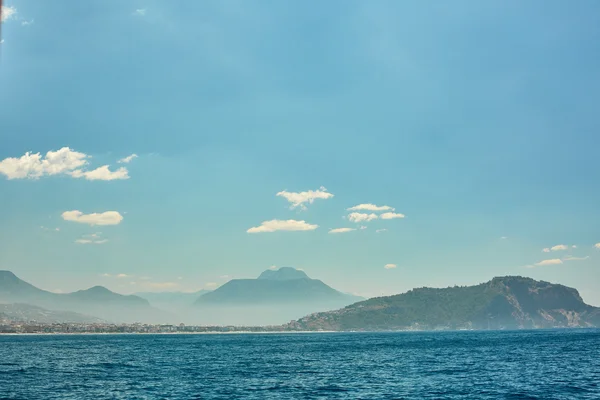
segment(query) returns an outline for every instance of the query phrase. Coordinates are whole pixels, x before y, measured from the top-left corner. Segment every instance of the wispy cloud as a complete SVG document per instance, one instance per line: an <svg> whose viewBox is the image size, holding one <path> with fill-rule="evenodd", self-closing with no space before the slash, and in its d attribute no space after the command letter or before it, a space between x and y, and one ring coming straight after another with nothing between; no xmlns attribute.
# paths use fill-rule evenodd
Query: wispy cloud
<svg viewBox="0 0 600 400"><path fill-rule="evenodd" d="M147 10L144 8L139 8L141 9L136 9L133 13L133 15L140 16L145 16Z"/></svg>
<svg viewBox="0 0 600 400"><path fill-rule="evenodd" d="M568 255L562 258L563 261L577 261L586 260L590 258L589 256L580 257L576 257L571 255Z"/></svg>
<svg viewBox="0 0 600 400"><path fill-rule="evenodd" d="M361 222L368 222L379 218L377 214L371 213L372 214L354 212L349 214L347 218L352 222L358 223Z"/></svg>
<svg viewBox="0 0 600 400"><path fill-rule="evenodd" d="M504 240L509 239L505 236L500 237L501 240Z"/></svg>
<svg viewBox="0 0 600 400"><path fill-rule="evenodd" d="M265 221L259 226L248 229L246 233L262 233L266 232L287 231L309 231L317 229L318 225L308 223L303 220L300 221L296 220L271 220L269 221Z"/></svg>
<svg viewBox="0 0 600 400"><path fill-rule="evenodd" d="M405 218L405 215L400 213L387 212L380 215L380 218L385 220L401 218Z"/></svg>
<svg viewBox="0 0 600 400"><path fill-rule="evenodd" d="M387 269L393 269L397 268L397 265L395 264L388 264L384 265L384 268Z"/></svg>
<svg viewBox="0 0 600 400"><path fill-rule="evenodd" d="M392 207L386 205L380 206L379 206L369 203L365 204L361 204L348 208L347 211L393 211L396 210Z"/></svg>
<svg viewBox="0 0 600 400"><path fill-rule="evenodd" d="M133 277L133 275L125 274L126 273L112 274L104 273L100 275L101 277L110 278L115 278L120 279L129 278Z"/></svg>
<svg viewBox="0 0 600 400"><path fill-rule="evenodd" d="M330 229L328 233L330 234L343 233L354 231L357 229L351 228L333 228L335 229Z"/></svg>
<svg viewBox="0 0 600 400"><path fill-rule="evenodd" d="M138 155L134 153L117 161L119 163L129 163L134 159L138 157Z"/></svg>
<svg viewBox="0 0 600 400"><path fill-rule="evenodd" d="M374 232L379 233L384 232L388 230L384 228L382 229L378 229Z"/></svg>
<svg viewBox="0 0 600 400"><path fill-rule="evenodd" d="M75 243L80 244L104 244L108 242L108 239L102 238L100 232L92 234L84 235L79 239L75 240Z"/></svg>
<svg viewBox="0 0 600 400"><path fill-rule="evenodd" d="M87 224L92 226L97 225L118 225L123 219L122 215L116 211L107 211L102 213L98 213L84 214L81 211L75 210L71 211L66 211L61 214L62 218L66 221L81 223Z"/></svg>
<svg viewBox="0 0 600 400"><path fill-rule="evenodd" d="M328 199L334 197L334 195L328 192L325 187L321 186L319 190L311 190L300 192L289 192L285 190L277 193L276 196L282 197L286 199L290 204L290 209L299 208L302 210L306 210L306 203L311 204L317 199Z"/></svg>
<svg viewBox="0 0 600 400"><path fill-rule="evenodd" d="M541 251L547 253L551 252L560 251L565 251L569 249L569 245L559 244L548 248L541 249L543 250ZM573 245L572 248L576 248L578 246Z"/></svg>
<svg viewBox="0 0 600 400"><path fill-rule="evenodd" d="M558 265L563 264L563 261L560 259L546 259L548 260L543 260L532 265L527 267L531 268L536 267L543 266Z"/></svg>
<svg viewBox="0 0 600 400"><path fill-rule="evenodd" d="M84 178L87 180L100 180L104 181L119 180L129 179L128 170L124 167L119 168L114 171L110 171L109 165L105 165L90 171L86 171L78 170L72 172L71 175L76 178Z"/></svg>
<svg viewBox="0 0 600 400"><path fill-rule="evenodd" d="M17 13L17 9L13 6L3 6L0 10L0 21L3 22L7 21L15 17Z"/></svg>

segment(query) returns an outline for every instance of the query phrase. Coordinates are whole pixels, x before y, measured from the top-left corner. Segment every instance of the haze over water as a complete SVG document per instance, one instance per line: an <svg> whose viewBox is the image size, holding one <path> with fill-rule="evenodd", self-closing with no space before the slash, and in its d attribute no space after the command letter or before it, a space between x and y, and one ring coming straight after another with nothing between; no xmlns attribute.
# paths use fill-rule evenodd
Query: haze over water
<svg viewBox="0 0 600 400"><path fill-rule="evenodd" d="M280 399L284 398L315 399L319 398L344 399L594 399L600 398L600 329L575 330L366 333L191 335L122 335L0 336L0 385L5 399L74 399L83 398L108 399Z"/></svg>

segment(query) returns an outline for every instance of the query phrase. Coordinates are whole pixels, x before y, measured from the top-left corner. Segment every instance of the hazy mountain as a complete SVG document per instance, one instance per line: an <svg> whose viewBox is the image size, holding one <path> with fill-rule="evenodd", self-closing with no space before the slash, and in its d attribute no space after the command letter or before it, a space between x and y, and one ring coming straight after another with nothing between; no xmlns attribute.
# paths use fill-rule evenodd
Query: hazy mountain
<svg viewBox="0 0 600 400"><path fill-rule="evenodd" d="M52 293L38 288L20 279L9 271L0 271L0 303L22 303L37 306L56 311L70 311L90 315L115 322L160 322L172 320L166 312L151 307L148 301L137 296L117 294L101 286L96 286L89 289L65 294Z"/></svg>
<svg viewBox="0 0 600 400"><path fill-rule="evenodd" d="M48 310L44 308L27 304L0 304L0 322L5 321L30 322L45 323L56 323L60 322L73 323L100 323L105 321L95 317L68 311L56 311Z"/></svg>
<svg viewBox="0 0 600 400"><path fill-rule="evenodd" d="M279 324L312 312L335 309L364 299L337 291L319 280L310 278L302 271L287 267L276 270L266 270L256 279L233 279L215 290L200 297L196 302L204 323L247 325Z"/></svg>
<svg viewBox="0 0 600 400"><path fill-rule="evenodd" d="M529 278L508 276L495 278L488 282L474 286L452 287L442 289L424 288L414 289L404 294L375 298L353 304L340 310L312 314L290 323L287 327L303 330L388 330L411 329L459 329L463 328L484 329L503 329L600 326L600 309L584 303L577 290L561 285L535 280Z"/></svg>
<svg viewBox="0 0 600 400"><path fill-rule="evenodd" d="M185 292L140 292L134 294L137 296L147 300L152 306L161 309L175 312L176 311L180 311L185 308L192 306L199 297L207 293L211 293L211 290L203 289L198 291L189 293Z"/></svg>

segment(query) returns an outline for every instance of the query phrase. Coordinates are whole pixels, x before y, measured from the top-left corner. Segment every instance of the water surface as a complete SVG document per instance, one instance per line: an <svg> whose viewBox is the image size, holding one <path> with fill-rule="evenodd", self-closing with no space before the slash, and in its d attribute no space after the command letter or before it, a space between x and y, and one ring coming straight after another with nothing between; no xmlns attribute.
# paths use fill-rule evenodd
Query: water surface
<svg viewBox="0 0 600 400"><path fill-rule="evenodd" d="M600 399L600 329L495 332L440 332L190 335L102 335L0 336L0 399L233 399L237 398L260 399L525 399Z"/></svg>

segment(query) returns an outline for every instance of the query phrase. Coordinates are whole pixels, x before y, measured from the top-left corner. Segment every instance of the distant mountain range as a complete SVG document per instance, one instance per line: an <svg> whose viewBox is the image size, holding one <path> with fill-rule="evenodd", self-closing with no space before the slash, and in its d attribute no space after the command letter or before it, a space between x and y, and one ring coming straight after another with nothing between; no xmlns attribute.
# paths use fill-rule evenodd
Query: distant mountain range
<svg viewBox="0 0 600 400"><path fill-rule="evenodd" d="M151 307L147 300L137 296L117 294L101 286L96 286L89 289L64 294L54 293L40 289L20 279L10 271L0 271L0 303L18 303L32 305L56 311L68 311L90 315L114 322L156 322L170 318L166 312Z"/></svg>
<svg viewBox="0 0 600 400"><path fill-rule="evenodd" d="M496 277L488 282L474 286L458 287L451 287L443 289L423 288L415 289L403 294L369 299L335 311L315 313L302 318L287 325L288 329L307 330L333 330L337 331L360 330L446 329L507 329L600 326L600 309L584 303L577 290L561 285L516 276Z"/></svg>
<svg viewBox="0 0 600 400"><path fill-rule="evenodd" d="M0 304L0 325L4 322L12 321L19 322L41 323L45 324L54 323L101 323L106 321L98 318L73 312L48 310L41 307L34 306L27 304Z"/></svg>
<svg viewBox="0 0 600 400"><path fill-rule="evenodd" d="M211 290L204 289L194 292L141 292L133 294L147 300L151 306L164 310L174 312L178 312L186 308L193 306L197 299L204 294L212 292Z"/></svg>
<svg viewBox="0 0 600 400"><path fill-rule="evenodd" d="M256 279L233 279L215 290L199 297L195 303L207 323L215 324L240 325L265 325L280 324L309 313L339 308L364 299L359 297L337 291L319 280L308 277L305 272L289 267L283 267L277 270L266 270Z"/></svg>
<svg viewBox="0 0 600 400"><path fill-rule="evenodd" d="M196 300L196 304L201 305L211 304L216 305L251 305L274 304L274 305L308 303L328 304L340 306L350 304L364 298L339 292L319 280L309 278L305 272L288 267L283 267L277 270L266 270L256 279L233 279L210 293L205 294Z"/></svg>

